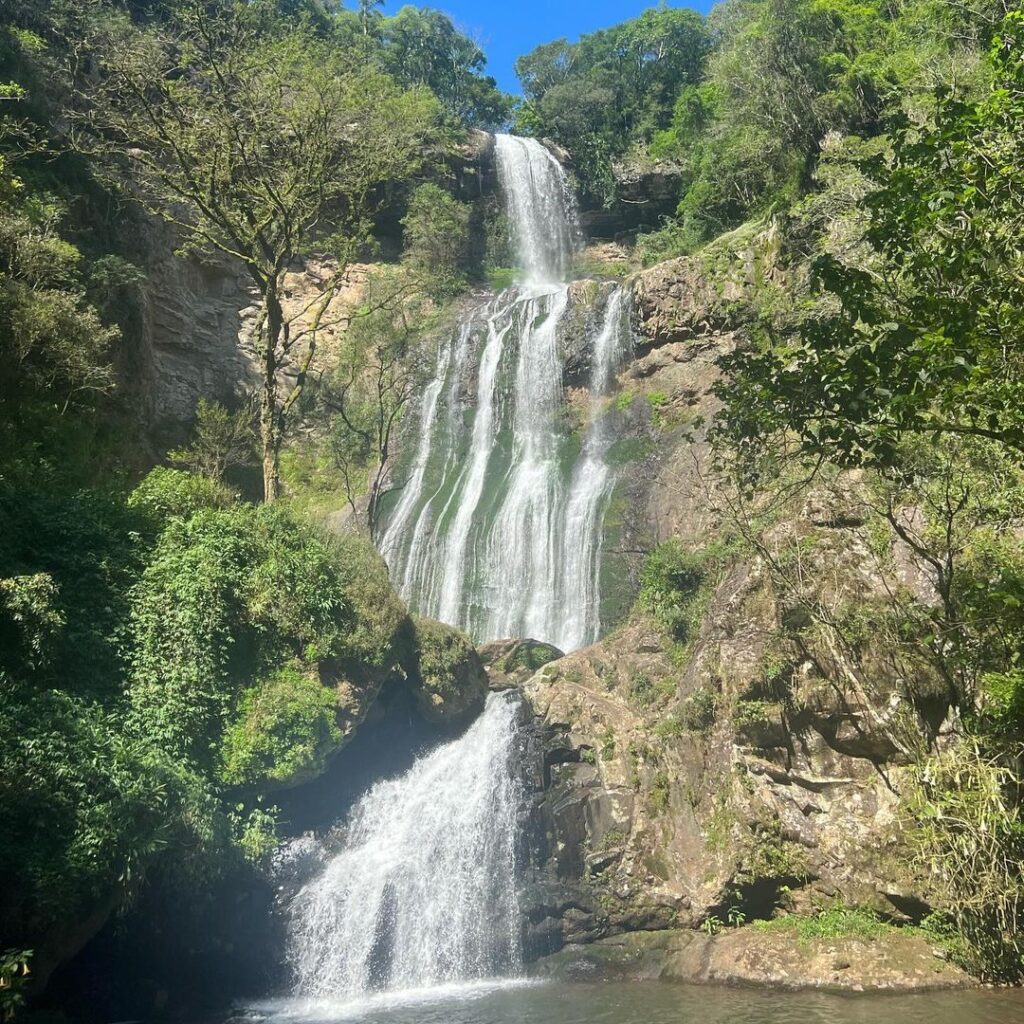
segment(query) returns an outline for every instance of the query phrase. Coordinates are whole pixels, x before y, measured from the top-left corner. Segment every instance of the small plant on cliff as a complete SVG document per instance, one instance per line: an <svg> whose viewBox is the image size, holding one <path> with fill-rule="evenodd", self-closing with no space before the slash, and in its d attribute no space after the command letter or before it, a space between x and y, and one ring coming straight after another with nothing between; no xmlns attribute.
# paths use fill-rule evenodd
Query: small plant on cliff
<svg viewBox="0 0 1024 1024"><path fill-rule="evenodd" d="M1024 782L1019 772L1020 747L1001 754L986 750L977 740L968 740L923 762L916 770L916 785L908 800L914 826L909 835L915 846L917 863L926 871L940 911L933 924L954 934L953 952L965 967L983 977L1005 981L1019 980L1024 970L1024 828L1019 815L1019 801Z"/></svg>
<svg viewBox="0 0 1024 1024"><path fill-rule="evenodd" d="M639 600L640 605L655 616L672 638L682 645L693 639L706 603L709 598L711 585L727 562L729 546L727 542L715 544L695 551L687 549L677 538L660 545L649 554L641 573Z"/></svg>
<svg viewBox="0 0 1024 1024"><path fill-rule="evenodd" d="M656 815L664 814L669 808L671 796L671 784L668 774L663 771L657 771L651 784L650 801L652 812Z"/></svg>
<svg viewBox="0 0 1024 1024"><path fill-rule="evenodd" d="M679 716L682 726L689 731L699 733L707 733L713 726L716 718L718 703L717 695L705 687L698 687L683 703Z"/></svg>

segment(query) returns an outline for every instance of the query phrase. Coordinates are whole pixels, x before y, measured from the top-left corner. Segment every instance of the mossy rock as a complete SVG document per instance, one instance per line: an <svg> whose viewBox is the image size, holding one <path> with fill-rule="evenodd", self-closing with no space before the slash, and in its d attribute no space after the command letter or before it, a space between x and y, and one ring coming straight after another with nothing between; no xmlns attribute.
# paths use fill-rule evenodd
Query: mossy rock
<svg viewBox="0 0 1024 1024"><path fill-rule="evenodd" d="M482 709L488 690L487 675L481 657L467 636L455 628L433 620L413 616L412 620L415 661L410 667L410 678L414 685L418 703L425 717L432 721L458 720Z"/></svg>
<svg viewBox="0 0 1024 1024"><path fill-rule="evenodd" d="M530 639L494 641L481 646L480 653L490 675L491 689L511 688L524 682L545 665L564 657L564 652L550 644Z"/></svg>

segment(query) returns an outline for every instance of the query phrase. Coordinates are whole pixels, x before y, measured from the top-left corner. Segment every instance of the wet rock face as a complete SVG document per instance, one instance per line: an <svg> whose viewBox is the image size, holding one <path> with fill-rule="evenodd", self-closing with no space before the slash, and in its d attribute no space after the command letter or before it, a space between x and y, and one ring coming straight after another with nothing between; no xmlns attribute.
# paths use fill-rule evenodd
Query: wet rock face
<svg viewBox="0 0 1024 1024"><path fill-rule="evenodd" d="M521 640L509 639L486 642L479 649L479 653L488 675L488 685L491 690L504 690L519 686L545 665L564 656L562 651L550 644L530 639Z"/></svg>
<svg viewBox="0 0 1024 1024"><path fill-rule="evenodd" d="M943 958L921 935L890 932L872 938L856 937L800 939L795 930L740 928L711 935L696 931L669 930L618 935L588 945L574 944L542 960L533 968L537 975L585 981L594 979L665 980L726 984L759 985L788 990L815 989L856 992L915 991L969 988L977 983Z"/></svg>

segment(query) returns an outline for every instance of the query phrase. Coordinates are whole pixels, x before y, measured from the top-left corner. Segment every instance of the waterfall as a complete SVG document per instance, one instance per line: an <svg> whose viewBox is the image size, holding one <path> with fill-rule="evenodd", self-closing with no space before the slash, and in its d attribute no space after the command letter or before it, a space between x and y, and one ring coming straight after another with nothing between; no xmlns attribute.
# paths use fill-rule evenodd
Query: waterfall
<svg viewBox="0 0 1024 1024"><path fill-rule="evenodd" d="M601 328L595 340L589 388L589 421L582 446L581 457L574 466L567 505L565 534L567 538L576 538L576 543L567 543L564 573L563 614L556 643L562 650L570 650L597 639L600 627L599 607L602 525L615 482L614 473L606 458L614 438L609 428L605 405L614 379L614 372L628 353L632 337L624 320L628 315L623 291L616 288L607 302Z"/></svg>
<svg viewBox="0 0 1024 1024"><path fill-rule="evenodd" d="M623 290L596 290L604 306L591 340L587 423L581 439L574 439L567 425L563 381L564 335L574 301L569 282L578 237L575 203L562 166L537 140L497 135L494 153L522 283L474 304L455 333L439 349L435 377L421 399L413 454L402 474L401 495L386 520L379 544L400 592L417 612L460 626L478 640L526 635L571 650L598 639L600 627L600 569L604 520L616 479L606 456L613 440L607 424L607 397L632 338Z"/></svg>
<svg viewBox="0 0 1024 1024"><path fill-rule="evenodd" d="M329 860L322 872L298 892L290 907L289 954L296 978L296 995L313 1000L351 999L377 991L400 991L516 973L521 965L516 878L516 821L523 794L514 759L519 705L514 694L492 694L483 713L464 735L420 758L403 777L378 783L359 801L348 821L343 848Z"/></svg>

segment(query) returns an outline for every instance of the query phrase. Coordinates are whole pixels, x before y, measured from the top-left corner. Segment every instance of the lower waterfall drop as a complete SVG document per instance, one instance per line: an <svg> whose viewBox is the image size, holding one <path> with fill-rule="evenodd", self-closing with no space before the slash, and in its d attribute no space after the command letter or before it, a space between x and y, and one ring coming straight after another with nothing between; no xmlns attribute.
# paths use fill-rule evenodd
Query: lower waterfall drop
<svg viewBox="0 0 1024 1024"><path fill-rule="evenodd" d="M344 848L330 859L323 871L298 892L290 907L289 958L296 977L296 996L316 1000L354 999L375 992L395 992L517 974L521 966L520 925L516 885L517 817L523 794L515 763L519 702L510 692L490 695L485 710L463 736L422 756L404 776L378 783L363 796L348 819Z"/></svg>

